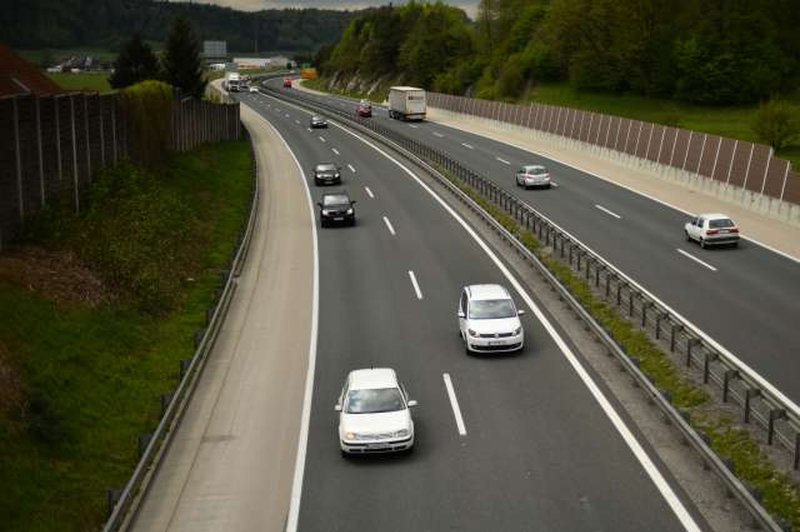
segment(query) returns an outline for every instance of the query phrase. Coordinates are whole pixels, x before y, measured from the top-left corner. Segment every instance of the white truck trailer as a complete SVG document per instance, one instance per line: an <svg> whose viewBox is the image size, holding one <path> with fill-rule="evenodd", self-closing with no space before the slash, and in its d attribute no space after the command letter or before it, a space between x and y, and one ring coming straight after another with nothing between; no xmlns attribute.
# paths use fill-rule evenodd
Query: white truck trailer
<svg viewBox="0 0 800 532"><path fill-rule="evenodd" d="M240 76L238 72L226 72L223 84L225 90L229 92L239 92L240 88L241 80Z"/></svg>
<svg viewBox="0 0 800 532"><path fill-rule="evenodd" d="M419 88L404 86L395 86L390 88L389 93L389 115L391 118L404 120L424 120L426 117L426 94L424 90Z"/></svg>

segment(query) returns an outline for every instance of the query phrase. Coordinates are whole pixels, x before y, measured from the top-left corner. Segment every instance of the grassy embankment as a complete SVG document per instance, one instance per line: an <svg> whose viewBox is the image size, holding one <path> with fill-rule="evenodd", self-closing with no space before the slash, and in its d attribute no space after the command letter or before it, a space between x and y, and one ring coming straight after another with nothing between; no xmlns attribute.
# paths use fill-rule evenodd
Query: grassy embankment
<svg viewBox="0 0 800 532"><path fill-rule="evenodd" d="M105 489L123 487L138 460L137 435L152 432L160 417L159 397L174 390L179 379L179 360L192 357L194 331L204 326L206 310L210 307L248 211L251 186L251 161L246 140L201 147L189 154L173 156L165 166L149 172L124 165L95 177L90 197L80 217L54 211L42 216L30 226L25 244L0 256L0 382L0 481L4 492L0 502L0 528L7 531L98 530L106 517ZM30 248L57 258L41 268L31 257ZM77 257L82 266L70 268L67 256ZM7 268L14 260L27 264L25 268ZM40 279L26 272L44 271Z"/></svg>
<svg viewBox="0 0 800 532"><path fill-rule="evenodd" d="M537 103L569 107L684 128L706 133L753 142L759 142L751 128L757 106L739 107L705 107L685 104L671 100L648 98L632 95L618 95L577 91L565 83L538 85L522 103ZM318 79L303 82L308 88L357 98L368 97L379 104L387 98L388 86L382 87L371 95L350 91L330 90L325 87L326 80ZM777 156L791 161L794 169L800 169L800 138L796 143L781 150ZM793 100L800 105L800 96Z"/></svg>
<svg viewBox="0 0 800 532"><path fill-rule="evenodd" d="M76 73L78 74L66 73L47 73L49 77L63 88L69 90L94 91L101 93L115 92L108 83L108 73L88 72Z"/></svg>

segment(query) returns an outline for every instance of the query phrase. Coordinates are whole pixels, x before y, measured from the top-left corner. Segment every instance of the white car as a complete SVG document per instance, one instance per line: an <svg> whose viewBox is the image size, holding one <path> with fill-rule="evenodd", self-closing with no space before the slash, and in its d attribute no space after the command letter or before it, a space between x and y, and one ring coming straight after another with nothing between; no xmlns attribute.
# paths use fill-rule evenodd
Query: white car
<svg viewBox="0 0 800 532"><path fill-rule="evenodd" d="M257 86L253 85L251 87L250 85L249 92L252 93L258 93L259 91Z"/></svg>
<svg viewBox="0 0 800 532"><path fill-rule="evenodd" d="M737 247L740 237L739 230L735 223L725 214L715 213L701 214L689 220L684 226L684 230L687 241L697 241L703 249L709 245L718 245L729 244Z"/></svg>
<svg viewBox="0 0 800 532"><path fill-rule="evenodd" d="M342 455L412 451L414 443L414 426L410 410L417 402L409 399L404 386L400 383L394 370L390 368L355 369L349 373L335 408L340 413L338 432Z"/></svg>
<svg viewBox="0 0 800 532"><path fill-rule="evenodd" d="M549 172L547 168L541 165L524 165L515 174L516 185L526 188L533 187L545 187L549 188L551 185L551 181Z"/></svg>
<svg viewBox="0 0 800 532"><path fill-rule="evenodd" d="M459 333L464 342L466 354L478 352L507 352L521 350L524 346L524 331L519 316L524 315L524 310L518 310L508 292L503 286L495 284L466 285L462 290L458 310Z"/></svg>

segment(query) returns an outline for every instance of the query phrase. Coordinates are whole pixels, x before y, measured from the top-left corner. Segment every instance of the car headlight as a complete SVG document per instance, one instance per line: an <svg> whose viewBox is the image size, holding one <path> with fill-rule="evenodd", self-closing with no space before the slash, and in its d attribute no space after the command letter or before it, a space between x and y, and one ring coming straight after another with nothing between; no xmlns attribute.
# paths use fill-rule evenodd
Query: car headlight
<svg viewBox="0 0 800 532"><path fill-rule="evenodd" d="M330 214L330 211L325 209L322 210L322 215L325 215L326 216Z"/></svg>
<svg viewBox="0 0 800 532"><path fill-rule="evenodd" d="M366 439L365 435L360 434L351 432L349 432L345 434L345 440L352 441L354 441Z"/></svg>
<svg viewBox="0 0 800 532"><path fill-rule="evenodd" d="M471 329L468 329L468 334L473 337L477 337L478 335L479 334L475 331Z"/></svg>
<svg viewBox="0 0 800 532"><path fill-rule="evenodd" d="M520 326L514 330L512 334L515 336L520 334L522 330L522 327Z"/></svg>
<svg viewBox="0 0 800 532"><path fill-rule="evenodd" d="M346 214L350 215L353 214L354 211L353 208L349 208L348 210L347 208Z"/></svg>
<svg viewBox="0 0 800 532"><path fill-rule="evenodd" d="M341 173L337 172L334 177L336 178L340 178L340 174Z"/></svg>
<svg viewBox="0 0 800 532"><path fill-rule="evenodd" d="M394 437L405 437L409 436L410 432L408 429L402 429L395 432Z"/></svg>

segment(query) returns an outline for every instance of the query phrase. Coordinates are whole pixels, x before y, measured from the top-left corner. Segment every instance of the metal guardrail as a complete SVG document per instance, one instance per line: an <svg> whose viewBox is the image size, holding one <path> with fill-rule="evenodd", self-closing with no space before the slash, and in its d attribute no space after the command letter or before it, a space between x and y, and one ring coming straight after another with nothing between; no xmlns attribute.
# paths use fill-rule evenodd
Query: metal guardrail
<svg viewBox="0 0 800 532"><path fill-rule="evenodd" d="M223 286L213 309L209 309L206 328L199 331L195 338L196 348L194 355L189 361L181 361L181 379L175 393L161 398L166 407L161 419L154 433L140 438L140 447L146 442L142 455L131 477L118 498L109 494L110 515L103 529L104 532L110 532L125 529L132 521L166 450L173 434L184 413L216 339L237 286L240 272L248 251L258 213L259 189L254 157L253 160L253 189L249 216L244 231L240 233L237 247L231 262L230 269L222 273ZM250 150L252 155L253 149L251 140Z"/></svg>
<svg viewBox="0 0 800 532"><path fill-rule="evenodd" d="M776 392L749 368L742 366L712 340L605 260L546 217L487 178L467 168L447 154L391 129L325 104L304 94L293 93L292 97L319 111L337 115L372 136L418 162L485 221L535 267L582 319L629 373L701 457L705 466L711 468L748 511L757 525L769 530L780 531L781 527L763 507L753 493L736 477L731 464L723 461L691 426L682 414L639 368L637 362L626 354L610 335L582 306L529 249L466 194L441 174L442 170L460 179L510 216L523 228L536 234L541 242L552 249L552 256L561 259L590 283L597 294L621 309L656 341L668 347L671 353L682 356L686 367L707 383L715 383L720 387L723 402L733 402L741 407L745 422L755 421L766 430L768 444L779 442L794 455L794 469L798 468L800 453L800 415L795 405ZM270 93L285 100L287 95L267 88Z"/></svg>

